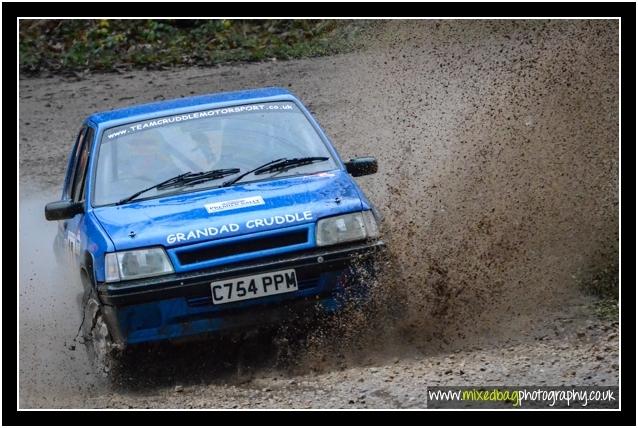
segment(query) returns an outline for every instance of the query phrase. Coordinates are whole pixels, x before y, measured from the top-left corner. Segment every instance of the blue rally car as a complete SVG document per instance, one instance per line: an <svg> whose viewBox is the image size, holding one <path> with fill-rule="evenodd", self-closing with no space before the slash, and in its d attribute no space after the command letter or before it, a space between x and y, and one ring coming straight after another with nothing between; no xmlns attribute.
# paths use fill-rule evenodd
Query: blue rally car
<svg viewBox="0 0 638 428"><path fill-rule="evenodd" d="M91 115L84 121L69 159L61 199L45 206L45 219L58 221L55 251L74 263L85 290L85 334L98 359L128 345L171 339L285 320L292 314L316 309L331 314L345 306L346 297L365 300L365 281L358 281L356 266L373 264L374 254L385 246L379 235L376 212L352 177L377 172L377 162L373 157L356 158L344 163L318 124L299 99L283 88L263 89L205 95L130 107Z"/></svg>

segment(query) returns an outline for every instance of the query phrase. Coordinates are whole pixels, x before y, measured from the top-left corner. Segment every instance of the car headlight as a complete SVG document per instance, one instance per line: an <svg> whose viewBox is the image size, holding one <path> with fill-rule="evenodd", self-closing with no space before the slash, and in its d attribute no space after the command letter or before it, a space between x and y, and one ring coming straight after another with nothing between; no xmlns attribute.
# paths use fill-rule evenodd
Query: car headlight
<svg viewBox="0 0 638 428"><path fill-rule="evenodd" d="M114 282L138 278L148 277L166 274L175 272L173 267L165 251L162 247L149 248L136 250L107 253L105 257L106 282Z"/></svg>
<svg viewBox="0 0 638 428"><path fill-rule="evenodd" d="M337 244L347 242L361 240L368 238L375 238L379 236L379 230L375 218L371 211L364 211L321 219L317 222L316 231L316 240L318 246L324 246Z"/></svg>

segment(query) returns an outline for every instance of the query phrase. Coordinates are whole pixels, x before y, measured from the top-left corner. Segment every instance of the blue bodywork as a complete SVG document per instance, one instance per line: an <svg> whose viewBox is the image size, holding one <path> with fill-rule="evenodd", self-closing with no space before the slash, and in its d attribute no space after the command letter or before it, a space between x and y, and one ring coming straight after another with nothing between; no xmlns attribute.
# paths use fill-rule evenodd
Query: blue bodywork
<svg viewBox="0 0 638 428"><path fill-rule="evenodd" d="M309 305L330 313L341 308L353 263L356 258L382 246L382 242L360 242L337 248L320 248L316 246L315 227L317 220L334 215L374 209L349 173L328 138L309 112L293 94L282 88L263 89L199 96L136 106L90 115L83 124L93 132L84 188L84 212L60 223L56 243L58 251L65 249L77 263L87 282L97 292L113 338L119 343L130 344L176 338L238 327L260 324L266 320L286 318L288 309L300 307L302 311ZM293 101L307 117L337 162L338 168L332 171L237 184L229 187L215 188L133 201L122 205L93 206L93 183L100 143L104 130L136 121L176 114L269 101ZM209 288L211 280L281 269L297 268L299 291L218 305L212 305ZM154 246L164 246L174 268L175 274L116 283L105 283L105 253ZM257 196L263 196L264 204L210 214L203 208L205 204ZM227 255L195 261L184 256L199 251L216 251L216 247L236 249ZM293 243L254 250L253 244L273 242L284 236L302 236ZM220 231L214 235L194 235L187 240L170 240L177 234L199 230ZM75 148L69 160L62 199L68 199ZM255 226L254 219L270 219L275 218L287 220L279 224L273 220ZM230 230L223 226L231 223L238 226Z"/></svg>

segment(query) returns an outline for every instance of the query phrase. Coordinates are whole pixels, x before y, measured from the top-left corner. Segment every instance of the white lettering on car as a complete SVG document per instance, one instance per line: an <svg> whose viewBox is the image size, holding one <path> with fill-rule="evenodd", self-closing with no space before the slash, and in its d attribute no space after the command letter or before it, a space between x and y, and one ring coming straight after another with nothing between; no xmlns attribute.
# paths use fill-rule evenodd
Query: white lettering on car
<svg viewBox="0 0 638 428"><path fill-rule="evenodd" d="M80 235L79 230L76 234L69 230L67 233L67 238L66 238L69 254L75 255L79 255L81 243L80 239Z"/></svg>
<svg viewBox="0 0 638 428"><path fill-rule="evenodd" d="M180 232L167 235L166 240L167 244L173 244L177 242L187 241L199 239L206 237L210 238L227 234L239 231L240 225L236 223L228 223L217 226L212 226L200 229L193 229L186 232ZM274 225L279 225L302 222L313 219L311 210L282 215L278 215L262 218L258 218L247 220L244 224L245 229L253 229L266 227Z"/></svg>
<svg viewBox="0 0 638 428"><path fill-rule="evenodd" d="M126 134L128 131L133 132L141 131L146 129L165 125L169 123L179 122L217 116L231 114L255 111L260 111L265 109L270 110L293 110L293 104L289 101L284 101L279 103L269 102L267 107L263 104L259 104L221 108L210 110L191 113L178 115L160 119L154 119L132 125L125 125L117 131L114 130L107 134L107 138L111 139Z"/></svg>

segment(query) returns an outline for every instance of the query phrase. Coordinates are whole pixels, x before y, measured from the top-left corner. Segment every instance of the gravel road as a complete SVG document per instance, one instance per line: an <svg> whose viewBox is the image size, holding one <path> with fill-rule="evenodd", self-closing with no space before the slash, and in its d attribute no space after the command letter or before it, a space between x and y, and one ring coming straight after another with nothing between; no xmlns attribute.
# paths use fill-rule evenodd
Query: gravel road
<svg viewBox="0 0 638 428"><path fill-rule="evenodd" d="M618 254L618 26L616 21L563 21L397 21L382 23L369 30L364 48L357 52L321 58L173 70L19 78L20 251L19 318L20 335L19 402L21 408L95 407L122 408L424 408L427 385L618 385L618 323L598 320L591 312L592 299L582 294L577 284ZM57 199L67 156L83 117L93 112L143 102L213 92L275 85L288 88L301 97L324 127L344 159L363 154L379 158L378 174L358 180L384 216L383 230L391 252L384 274L373 287L379 298L370 313L349 315L304 334L284 330L196 343L156 347L139 352L130 369L111 381L92 375L83 347L74 340L80 321L77 307L80 288L56 266L50 248L57 225L43 221L43 203Z"/></svg>

